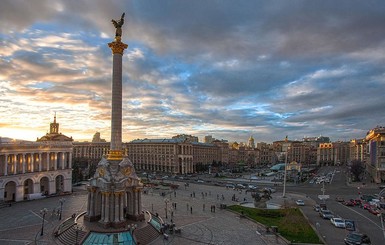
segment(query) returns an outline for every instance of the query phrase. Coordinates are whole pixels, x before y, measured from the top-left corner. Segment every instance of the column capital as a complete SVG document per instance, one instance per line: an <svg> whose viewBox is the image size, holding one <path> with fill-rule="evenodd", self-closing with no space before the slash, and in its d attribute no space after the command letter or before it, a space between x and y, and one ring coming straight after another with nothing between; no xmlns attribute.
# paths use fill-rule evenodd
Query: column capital
<svg viewBox="0 0 385 245"><path fill-rule="evenodd" d="M116 40L110 43L108 43L108 45L111 49L113 54L119 54L123 55L124 49L125 49L129 46L128 45L120 41L120 39L116 39Z"/></svg>
<svg viewBox="0 0 385 245"><path fill-rule="evenodd" d="M123 158L123 151L121 150L111 150L108 152L107 159L108 160L122 160Z"/></svg>

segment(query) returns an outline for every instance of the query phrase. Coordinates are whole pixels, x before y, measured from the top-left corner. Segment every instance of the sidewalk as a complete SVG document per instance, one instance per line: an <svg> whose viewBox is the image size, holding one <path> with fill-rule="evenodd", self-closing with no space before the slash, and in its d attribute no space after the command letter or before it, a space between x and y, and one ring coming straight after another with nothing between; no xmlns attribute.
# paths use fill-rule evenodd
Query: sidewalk
<svg viewBox="0 0 385 245"><path fill-rule="evenodd" d="M237 244L260 244L271 245L275 244L280 245L288 244L285 240L271 232L267 233L265 227L246 218L241 218L239 214L233 213L224 209L220 209L221 204L230 205L239 204L239 202L232 201L232 196L236 195L238 200L242 201L246 198L248 201L252 201L249 193L241 192L223 187L201 185L197 184L191 184L186 190L183 186L174 193L173 192L167 193L165 197L161 197L157 191L150 192L142 197L144 208L150 211L159 213L165 222L171 223L171 219L175 223L176 227L181 229L181 234L169 234L167 241L161 236L150 245L173 244L184 244L188 245L203 244L226 244L230 245ZM176 203L176 209L168 209L168 218L165 218L165 203L166 199L169 207L172 203ZM211 207L215 204L215 210Z"/></svg>

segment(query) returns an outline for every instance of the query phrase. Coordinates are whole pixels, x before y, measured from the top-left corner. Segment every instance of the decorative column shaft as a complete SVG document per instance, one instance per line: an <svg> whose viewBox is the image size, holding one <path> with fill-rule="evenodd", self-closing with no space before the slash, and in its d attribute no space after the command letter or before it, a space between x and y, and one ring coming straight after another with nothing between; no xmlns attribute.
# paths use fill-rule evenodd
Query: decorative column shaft
<svg viewBox="0 0 385 245"><path fill-rule="evenodd" d="M26 156L24 152L22 155L21 153L21 156L22 160L21 158L22 165L22 173L25 174L26 170Z"/></svg>
<svg viewBox="0 0 385 245"><path fill-rule="evenodd" d="M4 171L4 175L7 176L8 174L8 154L5 154L5 160Z"/></svg>
<svg viewBox="0 0 385 245"><path fill-rule="evenodd" d="M41 172L42 170L42 155L40 152L39 154L38 158L39 156L38 162L39 166L38 167L38 171Z"/></svg>
<svg viewBox="0 0 385 245"><path fill-rule="evenodd" d="M129 46L121 42L120 37L116 37L115 41L108 44L112 51L113 55L113 62L112 85L112 101L111 124L111 138L110 151L108 156L108 160L123 160L122 143L122 58L124 50Z"/></svg>
<svg viewBox="0 0 385 245"><path fill-rule="evenodd" d="M114 222L118 222L120 221L119 218L119 210L120 212L119 204L120 206L119 197L120 193L119 192L115 192L113 197L114 199Z"/></svg>
<svg viewBox="0 0 385 245"><path fill-rule="evenodd" d="M30 162L31 166L31 172L34 172L35 170L34 166L35 162L34 156L35 158L35 153L31 153L31 164Z"/></svg>

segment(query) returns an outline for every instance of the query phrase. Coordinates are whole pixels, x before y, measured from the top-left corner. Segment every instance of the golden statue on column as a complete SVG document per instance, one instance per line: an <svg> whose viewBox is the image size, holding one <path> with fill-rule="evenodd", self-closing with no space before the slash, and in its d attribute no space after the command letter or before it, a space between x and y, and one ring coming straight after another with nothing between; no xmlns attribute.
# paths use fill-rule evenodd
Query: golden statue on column
<svg viewBox="0 0 385 245"><path fill-rule="evenodd" d="M92 222L97 221L105 227L126 227L127 219L134 220L143 220L144 216L141 205L141 190L143 186L135 171L134 166L125 154L122 148L122 61L123 51L129 46L121 42L122 30L125 15L124 12L119 20L111 20L116 29L115 34L115 40L107 45L112 49L113 58L112 79L111 126L111 140L110 149L107 156L103 157L98 164L96 171L88 186L88 203L87 212L85 219Z"/></svg>

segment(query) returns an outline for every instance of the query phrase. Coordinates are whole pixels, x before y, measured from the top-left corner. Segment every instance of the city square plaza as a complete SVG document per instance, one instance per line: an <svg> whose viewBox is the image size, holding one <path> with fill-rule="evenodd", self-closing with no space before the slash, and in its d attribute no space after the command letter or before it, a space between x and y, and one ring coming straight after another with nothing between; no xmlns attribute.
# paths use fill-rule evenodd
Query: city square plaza
<svg viewBox="0 0 385 245"><path fill-rule="evenodd" d="M175 224L175 229L179 229L180 233L172 233L167 231L168 235L163 236L159 233L157 237L148 244L255 244L288 244L285 240L271 232L267 233L265 227L229 211L221 209L221 205L230 205L240 203L231 199L234 194L238 200L252 201L250 193L240 192L230 188L191 183L186 187L181 181L179 186L176 190L151 188L145 190L146 194L142 194L142 207L144 212L148 211L161 217L165 223ZM52 197L38 200L15 203L14 205L0 209L0 244L14 245L19 244L70 244L65 241L59 239L53 235L60 225L72 216L84 213L87 209L87 193L84 185L75 188L71 195ZM84 241L89 231L99 231L105 234L117 232L128 232L136 238L136 244L142 244L137 236L139 230L149 225L148 220L149 216L145 214L145 220L127 223L127 227L117 228L103 228L99 224L85 221L81 216L78 220L78 231L76 242ZM42 216L40 212L44 207L48 209L44 222L44 234L41 236L42 222ZM283 202L282 193L273 193L273 199L275 203ZM298 199L297 195L288 193L286 200L293 202ZM59 220L60 200L64 197L65 201L62 207L62 220ZM130 227L136 227L135 231ZM135 244L131 242L126 244Z"/></svg>

